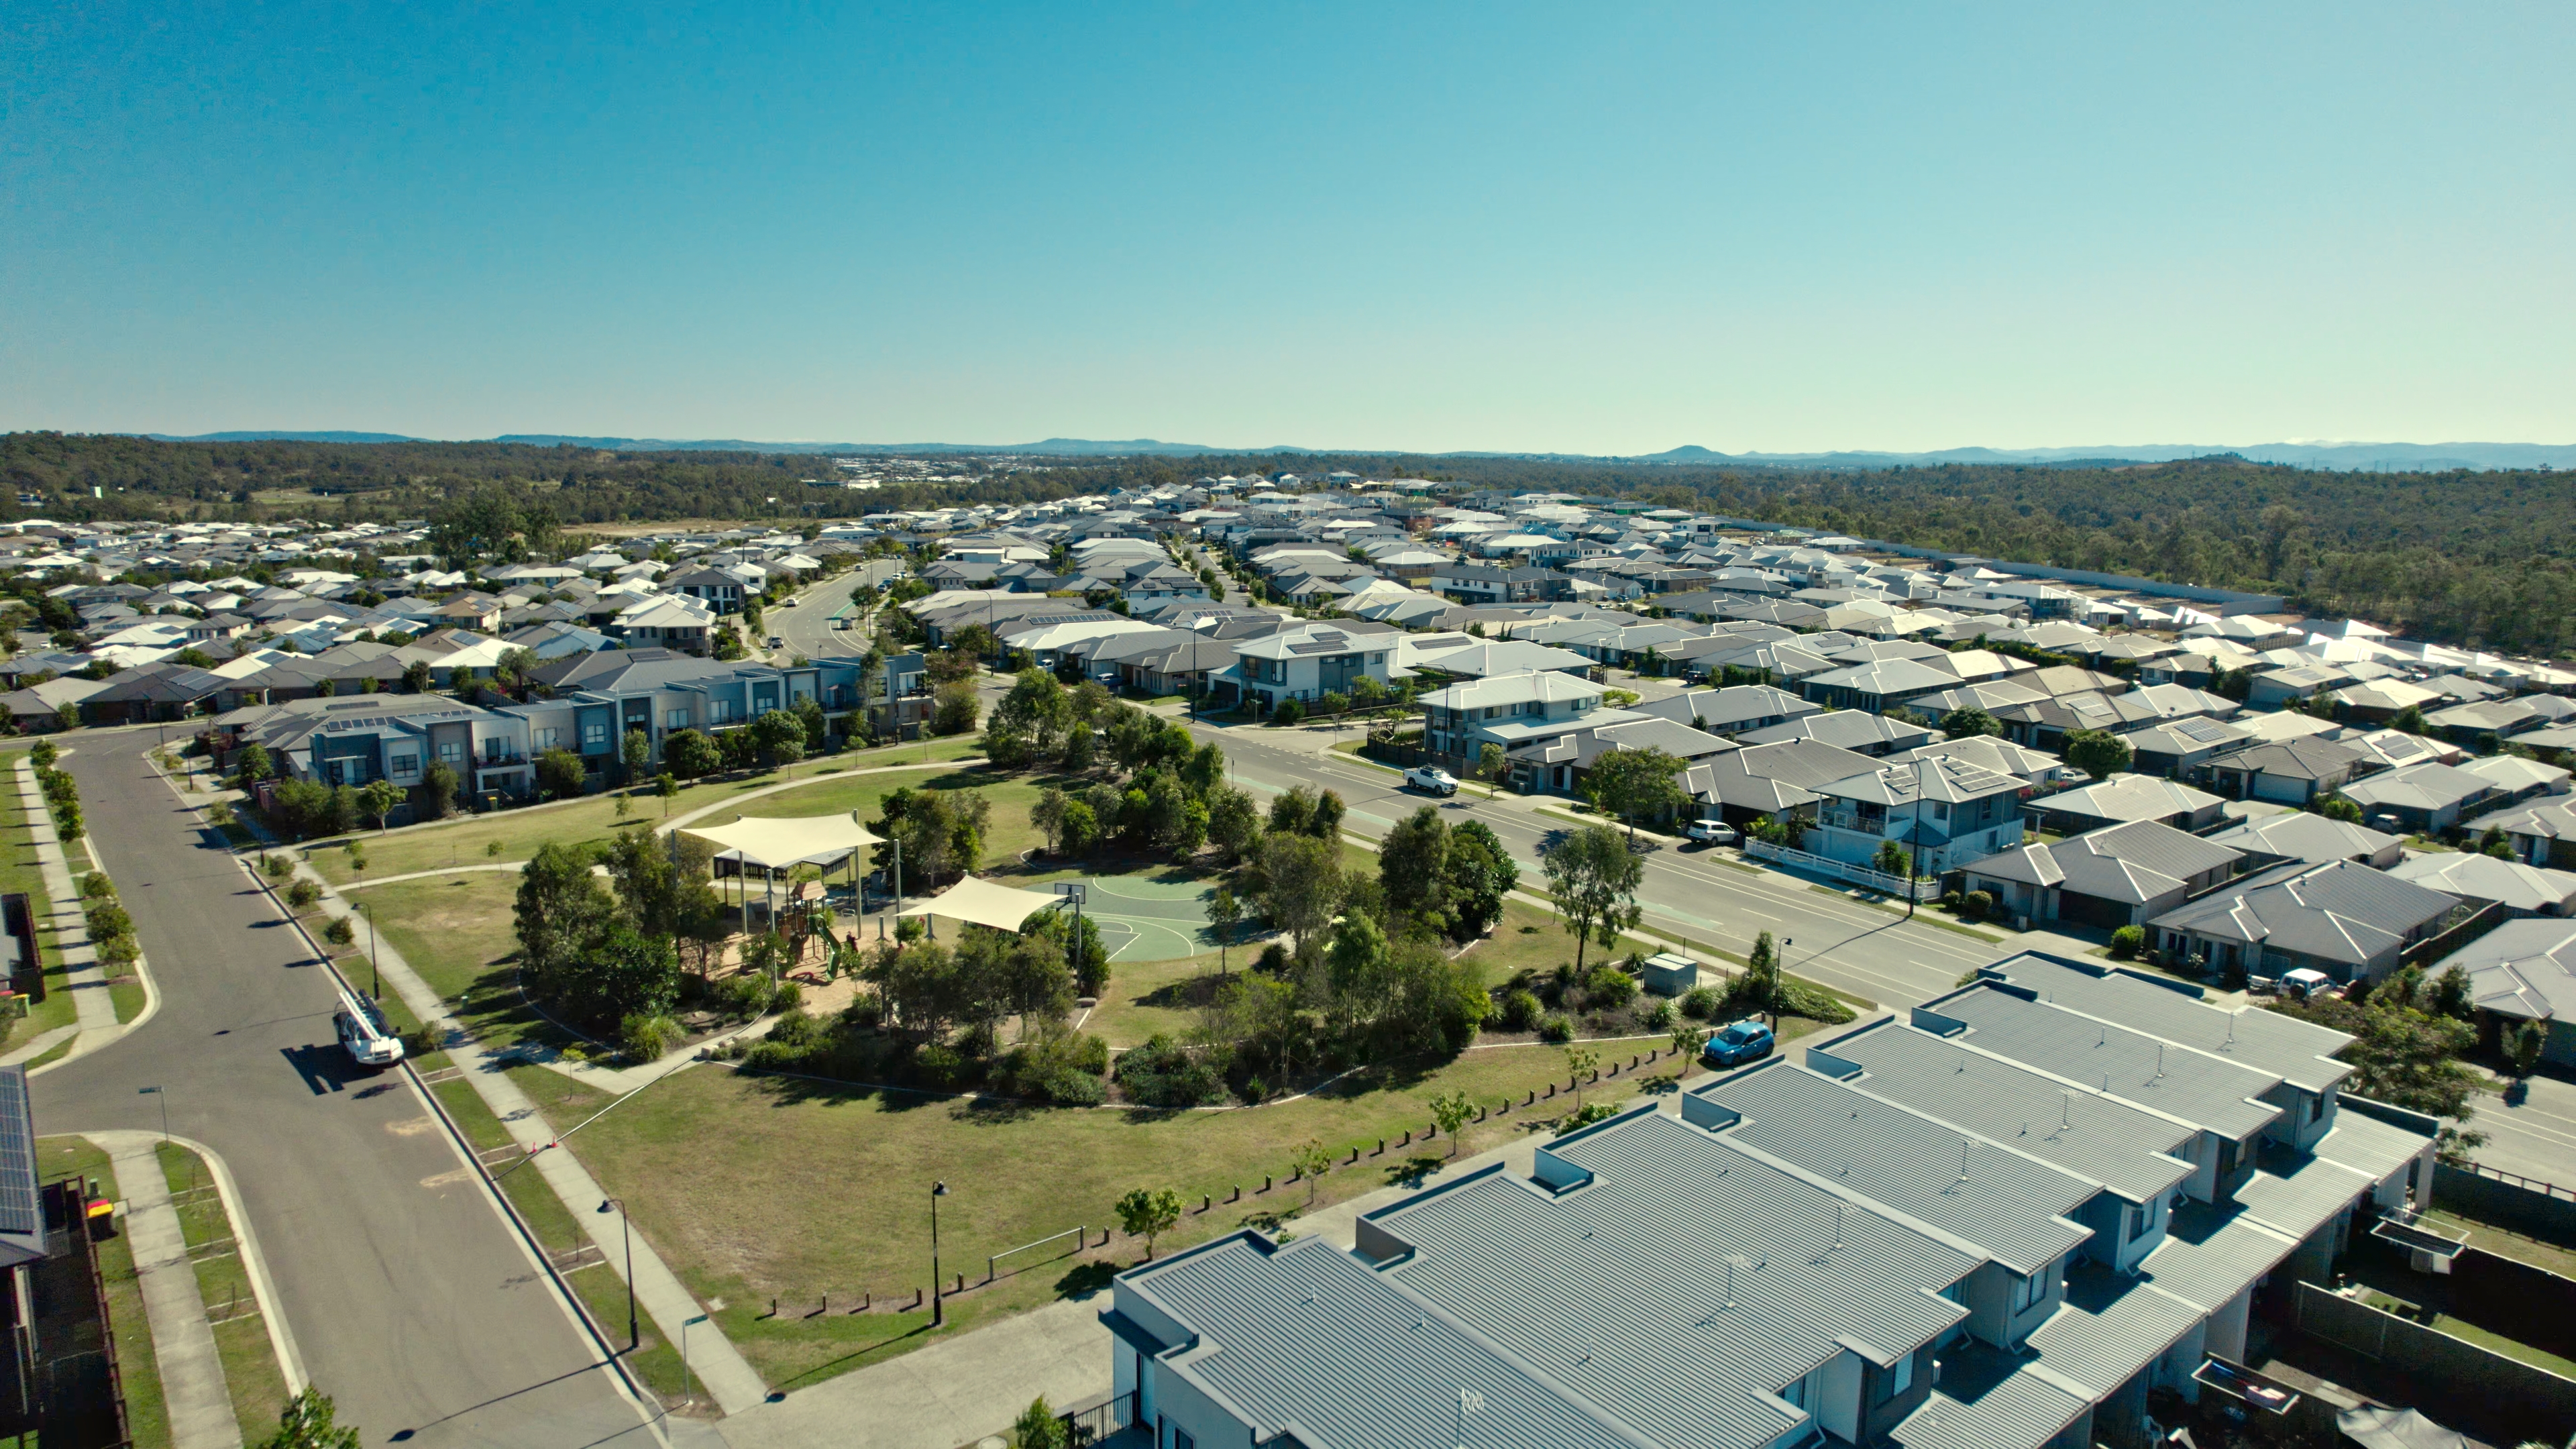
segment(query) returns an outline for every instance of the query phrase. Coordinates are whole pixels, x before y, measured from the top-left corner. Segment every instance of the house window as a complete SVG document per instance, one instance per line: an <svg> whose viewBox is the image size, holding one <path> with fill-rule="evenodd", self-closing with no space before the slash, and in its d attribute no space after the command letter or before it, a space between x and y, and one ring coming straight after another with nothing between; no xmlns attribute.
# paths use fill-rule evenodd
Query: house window
<svg viewBox="0 0 2576 1449"><path fill-rule="evenodd" d="M688 724L688 712L682 709L676 709L665 712L665 730L677 730L686 728Z"/></svg>
<svg viewBox="0 0 2576 1449"><path fill-rule="evenodd" d="M438 759L451 765L462 763L464 756L464 749L461 743L451 741L437 744Z"/></svg>
<svg viewBox="0 0 2576 1449"><path fill-rule="evenodd" d="M539 728L532 731L533 746L537 751L542 752L556 748L560 745L562 732L560 728Z"/></svg>
<svg viewBox="0 0 2576 1449"><path fill-rule="evenodd" d="M389 764L389 773L393 778L402 779L411 777L417 774L419 767L417 754L398 754L390 757Z"/></svg>
<svg viewBox="0 0 2576 1449"><path fill-rule="evenodd" d="M582 724L582 740L585 746L605 746L607 739L607 725L605 721L589 721Z"/></svg>
<svg viewBox="0 0 2576 1449"><path fill-rule="evenodd" d="M1880 1396L1882 1402L1896 1398L1908 1392L1912 1386L1914 1374L1914 1354L1910 1353L1900 1359L1886 1371L1882 1378L1883 1392Z"/></svg>
<svg viewBox="0 0 2576 1449"><path fill-rule="evenodd" d="M709 703L709 715L711 722L719 724L729 722L733 714L730 701L716 700Z"/></svg>
<svg viewBox="0 0 2576 1449"><path fill-rule="evenodd" d="M2016 1279L2011 1296L2011 1313L2018 1314L2041 1302L2047 1295L2047 1273L2053 1270L2054 1264L2040 1272Z"/></svg>

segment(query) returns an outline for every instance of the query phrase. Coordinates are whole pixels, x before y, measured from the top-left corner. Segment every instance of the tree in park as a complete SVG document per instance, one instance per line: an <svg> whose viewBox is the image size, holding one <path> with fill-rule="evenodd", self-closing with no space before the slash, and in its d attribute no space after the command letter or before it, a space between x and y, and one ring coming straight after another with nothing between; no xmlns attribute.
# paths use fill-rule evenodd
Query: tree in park
<svg viewBox="0 0 2576 1449"><path fill-rule="evenodd" d="M1450 829L1442 894L1453 938L1473 939L1498 921L1506 898L1518 884L1518 869L1497 835L1481 821L1467 820Z"/></svg>
<svg viewBox="0 0 2576 1449"><path fill-rule="evenodd" d="M1075 857L1085 856L1099 840L1100 829L1092 807L1083 800L1067 798L1060 827L1064 855Z"/></svg>
<svg viewBox="0 0 2576 1449"><path fill-rule="evenodd" d="M1071 802L1062 790L1047 786L1031 809L1031 824L1043 834L1049 854L1056 854L1063 833L1065 810Z"/></svg>
<svg viewBox="0 0 2576 1449"><path fill-rule="evenodd" d="M649 735L642 729L630 729L625 734L621 743L620 755L624 782L631 787L644 778L652 760L652 744Z"/></svg>
<svg viewBox="0 0 2576 1449"><path fill-rule="evenodd" d="M1272 800L1266 828L1273 833L1308 834L1316 798L1313 787L1300 783Z"/></svg>
<svg viewBox="0 0 2576 1449"><path fill-rule="evenodd" d="M370 782L359 790L358 802L362 813L377 819L380 830L386 829L390 812L404 804L408 793L388 780L379 779Z"/></svg>
<svg viewBox="0 0 2576 1449"><path fill-rule="evenodd" d="M582 793L587 777L581 758L569 750L557 747L541 752L535 766L536 783L543 792L553 799L567 799Z"/></svg>
<svg viewBox="0 0 2576 1449"><path fill-rule="evenodd" d="M721 749L709 735L691 727L672 732L664 739L664 759L669 772L682 780L691 780L713 773L722 768L723 758Z"/></svg>
<svg viewBox="0 0 2576 1449"><path fill-rule="evenodd" d="M1262 818L1258 807L1248 792L1236 787L1219 784L1207 793L1206 803L1209 814L1208 837L1220 847L1229 863L1238 863L1258 850L1263 834Z"/></svg>
<svg viewBox="0 0 2576 1449"><path fill-rule="evenodd" d="M337 1425L334 1402L330 1397L309 1385L282 1408L277 1432L263 1443L262 1449L361 1449L362 1435L358 1427Z"/></svg>
<svg viewBox="0 0 2576 1449"><path fill-rule="evenodd" d="M1073 944L1075 913L1061 903L1036 910L1020 924L1021 936L1045 939L1055 947L1071 976L1073 987L1080 995L1097 998L1105 988L1110 974L1109 954L1101 937L1097 920L1086 912L1079 916L1079 947Z"/></svg>
<svg viewBox="0 0 2576 1449"><path fill-rule="evenodd" d="M1296 832L1274 832L1264 840L1259 861L1260 887L1265 913L1274 926L1291 934L1294 954L1300 962L1313 962L1343 894L1338 846Z"/></svg>
<svg viewBox="0 0 2576 1449"><path fill-rule="evenodd" d="M1595 809L1624 821L1629 827L1629 840L1633 843L1635 822L1639 816L1658 816L1679 808L1689 798L1677 779L1686 762L1658 748L1616 748L1599 757L1585 782L1586 794Z"/></svg>
<svg viewBox="0 0 2576 1449"><path fill-rule="evenodd" d="M521 948L521 966L532 980L545 990L603 938L617 917L617 902L591 872L588 852L557 842L545 842L521 870L522 880L516 895L514 929Z"/></svg>
<svg viewBox="0 0 2576 1449"><path fill-rule="evenodd" d="M270 756L263 746L253 742L238 751L235 758L235 779L238 787L247 790L256 782L267 780L273 775L274 769Z"/></svg>
<svg viewBox="0 0 2576 1449"><path fill-rule="evenodd" d="M1569 1075L1574 1087L1577 1112L1582 1110L1582 1090L1589 1077L1598 1069L1601 1058L1597 1048L1577 1043L1563 1047Z"/></svg>
<svg viewBox="0 0 2576 1449"><path fill-rule="evenodd" d="M415 819L434 820L445 818L452 810L459 785L458 773L443 760L432 759L423 771L421 782L414 790Z"/></svg>
<svg viewBox="0 0 2576 1449"><path fill-rule="evenodd" d="M1322 1174L1330 1168L1334 1155L1317 1139L1310 1139L1295 1150L1292 1159L1292 1169L1305 1177L1309 1186L1308 1206L1313 1205Z"/></svg>
<svg viewBox="0 0 2576 1449"><path fill-rule="evenodd" d="M1676 1070L1677 1076L1687 1073L1689 1066L1705 1043L1709 1034L1708 1029L1686 1020L1676 1022L1668 1039L1678 1063Z"/></svg>
<svg viewBox="0 0 2576 1449"><path fill-rule="evenodd" d="M1129 1191L1114 1205L1123 1231L1132 1237L1141 1236L1147 1239L1147 1262L1153 1259L1158 1235L1176 1226L1182 1207L1178 1194L1168 1188L1152 1190L1140 1188Z"/></svg>
<svg viewBox="0 0 2576 1449"><path fill-rule="evenodd" d="M1736 984L1735 992L1739 1000L1757 1011L1771 1014L1776 1019L1782 997L1779 954L1773 934L1767 930L1759 932L1747 958L1747 968Z"/></svg>
<svg viewBox="0 0 2576 1449"><path fill-rule="evenodd" d="M1237 928L1244 916L1243 904L1228 886L1221 884L1211 894L1207 907L1209 933L1220 947L1220 978L1228 976L1227 953Z"/></svg>
<svg viewBox="0 0 2576 1449"><path fill-rule="evenodd" d="M809 745L804 724L792 710L771 710L761 713L748 727L748 732L764 763L772 769L795 763L805 757Z"/></svg>
<svg viewBox="0 0 2576 1449"><path fill-rule="evenodd" d="M1428 1104L1434 1123L1450 1142L1449 1156L1455 1157L1459 1150L1459 1131L1474 1115L1474 1104L1462 1088L1436 1095L1429 1099Z"/></svg>
<svg viewBox="0 0 2576 1449"><path fill-rule="evenodd" d="M1449 830L1438 809L1426 804L1398 823L1381 842L1379 880L1387 908L1397 919L1423 922L1439 929L1449 850Z"/></svg>
<svg viewBox="0 0 2576 1449"><path fill-rule="evenodd" d="M998 767L1015 769L1062 756L1069 734L1077 728L1088 734L1088 727L1075 721L1072 703L1062 683L1044 670L1031 669L1020 672L1010 692L996 707L985 729L985 752Z"/></svg>
<svg viewBox="0 0 2576 1449"><path fill-rule="evenodd" d="M936 690L932 729L936 735L949 736L967 733L975 729L981 706L971 682L961 680L942 685Z"/></svg>
<svg viewBox="0 0 2576 1449"><path fill-rule="evenodd" d="M2102 730L2077 730L2066 734L2062 754L2067 763L2083 770L2097 781L2129 769L2134 761L2130 744L2118 736Z"/></svg>
<svg viewBox="0 0 2576 1449"><path fill-rule="evenodd" d="M674 774L666 770L655 777L654 783L655 793L665 804L666 820L669 814L670 803L676 796L680 787L680 782Z"/></svg>
<svg viewBox="0 0 2576 1449"><path fill-rule="evenodd" d="M1320 840L1338 844L1341 824L1346 815L1346 804L1336 790L1326 788L1318 796L1308 823L1308 833Z"/></svg>
<svg viewBox="0 0 2576 1449"><path fill-rule="evenodd" d="M1643 878L1642 863L1615 829L1598 823L1570 833L1541 855L1541 864L1566 929L1577 941L1576 974L1580 977L1586 943L1597 941L1605 950L1614 946L1622 933L1643 918L1635 897Z"/></svg>
<svg viewBox="0 0 2576 1449"><path fill-rule="evenodd" d="M1971 705L1950 710L1939 719L1939 727L1951 740L1982 736L2000 736L2004 732L2001 723L1984 709Z"/></svg>

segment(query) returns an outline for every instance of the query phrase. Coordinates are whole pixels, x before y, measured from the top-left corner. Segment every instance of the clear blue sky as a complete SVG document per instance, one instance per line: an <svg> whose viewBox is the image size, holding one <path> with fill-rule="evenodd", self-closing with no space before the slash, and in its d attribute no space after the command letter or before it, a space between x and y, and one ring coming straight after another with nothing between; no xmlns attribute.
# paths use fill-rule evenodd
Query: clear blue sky
<svg viewBox="0 0 2576 1449"><path fill-rule="evenodd" d="M962 6L868 12L835 6L15 6L0 45L0 427L189 432L252 428L969 442L1150 436L1216 444L1637 451L2357 439L2568 441L2576 380L2575 6L1706 5Z"/></svg>

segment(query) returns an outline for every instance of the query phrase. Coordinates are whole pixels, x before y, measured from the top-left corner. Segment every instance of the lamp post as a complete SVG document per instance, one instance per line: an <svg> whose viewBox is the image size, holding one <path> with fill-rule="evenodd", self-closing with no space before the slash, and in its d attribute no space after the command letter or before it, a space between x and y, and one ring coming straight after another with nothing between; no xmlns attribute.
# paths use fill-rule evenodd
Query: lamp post
<svg viewBox="0 0 2576 1449"><path fill-rule="evenodd" d="M1784 938L1782 946L1774 965L1775 975L1780 979L1775 981L1772 993L1772 1027L1776 1038L1779 1021L1779 1000L1785 987L1786 965L1789 950L1794 947L1794 938Z"/></svg>
<svg viewBox="0 0 2576 1449"><path fill-rule="evenodd" d="M371 967L371 998L381 1000L381 971L371 910L365 901L352 903L367 922L368 932L368 951Z"/></svg>
<svg viewBox="0 0 2576 1449"><path fill-rule="evenodd" d="M626 1268L627 1294L629 1302L630 1353L640 1349L640 1334L632 1265L631 1223L619 1198L603 1199L597 1211L604 1214L614 1209L620 1217Z"/></svg>
<svg viewBox="0 0 2576 1449"><path fill-rule="evenodd" d="M944 1181L937 1181L931 1191L931 1207L930 1211L933 1278L931 1291L934 1314L933 1328L944 1326L944 1300L942 1296L939 1253L937 1204L939 1198L948 1195L949 1190Z"/></svg>

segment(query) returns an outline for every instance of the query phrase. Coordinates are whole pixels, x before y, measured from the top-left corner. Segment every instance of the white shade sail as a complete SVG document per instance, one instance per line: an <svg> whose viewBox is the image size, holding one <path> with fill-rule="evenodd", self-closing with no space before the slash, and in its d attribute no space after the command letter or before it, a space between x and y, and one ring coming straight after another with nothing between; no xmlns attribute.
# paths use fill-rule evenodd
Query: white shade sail
<svg viewBox="0 0 2576 1449"><path fill-rule="evenodd" d="M807 817L744 818L722 827L684 827L685 832L721 846L718 858L737 861L748 866L777 869L803 864L827 864L882 841L860 823L856 810L848 814Z"/></svg>
<svg viewBox="0 0 2576 1449"><path fill-rule="evenodd" d="M920 901L899 913L903 917L934 916L988 926L1003 931L1017 932L1030 914L1057 904L1060 898L1051 893L1018 889L969 875L938 896Z"/></svg>

